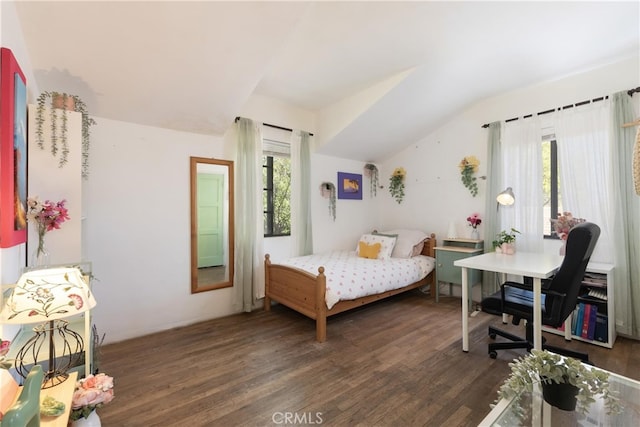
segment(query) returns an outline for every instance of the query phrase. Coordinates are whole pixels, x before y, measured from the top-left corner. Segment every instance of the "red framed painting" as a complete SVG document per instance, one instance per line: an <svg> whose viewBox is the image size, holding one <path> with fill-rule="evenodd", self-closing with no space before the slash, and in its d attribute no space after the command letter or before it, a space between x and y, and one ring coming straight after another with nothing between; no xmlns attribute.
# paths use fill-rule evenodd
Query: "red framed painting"
<svg viewBox="0 0 640 427"><path fill-rule="evenodd" d="M6 248L11 247L26 241L27 222L26 217L27 182L27 130L26 79L10 49L1 48L0 53L0 221L0 248Z"/></svg>

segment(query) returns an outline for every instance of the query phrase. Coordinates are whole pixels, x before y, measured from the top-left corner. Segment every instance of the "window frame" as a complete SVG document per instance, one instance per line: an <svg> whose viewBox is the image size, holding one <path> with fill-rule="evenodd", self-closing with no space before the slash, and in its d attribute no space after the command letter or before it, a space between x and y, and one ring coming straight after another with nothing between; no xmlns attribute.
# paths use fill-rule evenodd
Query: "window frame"
<svg viewBox="0 0 640 427"><path fill-rule="evenodd" d="M263 194L266 193L267 208L263 210L263 216L265 223L263 227L264 234L262 235L266 238L273 237L286 237L291 235L290 231L287 233L274 233L274 227L276 214L275 210L274 195L275 186L274 183L274 157L281 157L290 159L290 155L284 154L275 155L273 152L263 151L263 159L266 158L266 163L264 160L262 166L264 171L266 168L266 186L263 185ZM291 218L289 218L289 231L291 228Z"/></svg>
<svg viewBox="0 0 640 427"><path fill-rule="evenodd" d="M549 142L550 150L550 206L550 219L557 219L559 211L559 200L561 196L560 194L558 161L557 146L557 141L554 135L548 138L546 138L541 142ZM550 232L551 233L542 235L546 239L550 239L559 240L558 236L554 234L552 228Z"/></svg>

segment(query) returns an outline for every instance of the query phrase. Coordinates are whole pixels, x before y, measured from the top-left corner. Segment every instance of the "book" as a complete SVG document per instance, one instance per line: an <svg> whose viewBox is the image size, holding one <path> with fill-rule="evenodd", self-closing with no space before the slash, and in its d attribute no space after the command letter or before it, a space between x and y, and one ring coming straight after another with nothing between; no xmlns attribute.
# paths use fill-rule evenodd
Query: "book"
<svg viewBox="0 0 640 427"><path fill-rule="evenodd" d="M600 342L604 342L604 343L608 342L608 317L604 314L598 313L596 319L594 339Z"/></svg>
<svg viewBox="0 0 640 427"><path fill-rule="evenodd" d="M576 336L581 336L582 328L584 317L584 303L579 303L578 306L578 310L576 318L576 322L575 326L572 330L572 334Z"/></svg>
<svg viewBox="0 0 640 427"><path fill-rule="evenodd" d="M576 328L577 321L579 308L577 305L572 314L572 319L571 323L570 328L571 333L575 335L574 333Z"/></svg>
<svg viewBox="0 0 640 427"><path fill-rule="evenodd" d="M594 340L596 324L597 315L598 313L598 309L596 305L592 305L590 311L588 328L587 339L592 340Z"/></svg>
<svg viewBox="0 0 640 427"><path fill-rule="evenodd" d="M588 335L588 331L590 315L592 305L590 304L584 304L582 323L580 335L578 335L582 338L587 339Z"/></svg>

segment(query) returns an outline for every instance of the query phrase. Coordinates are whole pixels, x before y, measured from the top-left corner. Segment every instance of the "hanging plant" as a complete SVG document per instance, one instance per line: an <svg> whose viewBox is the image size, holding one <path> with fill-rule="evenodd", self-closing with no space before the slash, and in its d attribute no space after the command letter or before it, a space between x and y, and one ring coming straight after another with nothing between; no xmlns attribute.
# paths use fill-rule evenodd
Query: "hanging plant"
<svg viewBox="0 0 640 427"><path fill-rule="evenodd" d="M375 197L377 194L377 190L379 179L379 172L375 164L367 163L364 167L364 174L370 178L370 193L371 197Z"/></svg>
<svg viewBox="0 0 640 427"><path fill-rule="evenodd" d="M95 120L89 116L85 103L76 95L71 95L64 93L46 91L41 93L37 100L36 120L36 128L35 132L37 144L41 149L45 149L44 133L45 111L49 108L51 132L51 152L54 157L60 154L59 163L59 167L63 167L67 163L68 159L69 149L67 139L67 124L68 120L67 115L67 111L75 111L81 113L82 117L82 163L81 167L82 177L86 179L88 177L89 159L90 137L90 126L95 125ZM58 127L58 118L60 118L60 122Z"/></svg>
<svg viewBox="0 0 640 427"><path fill-rule="evenodd" d="M320 187L321 193L323 198L329 198L329 212L335 222L336 216L336 188L334 184L330 182L323 182Z"/></svg>
<svg viewBox="0 0 640 427"><path fill-rule="evenodd" d="M404 195L404 179L406 175L405 169L401 167L397 167L393 172L390 178L390 183L389 190L391 194L399 204L403 201Z"/></svg>
<svg viewBox="0 0 640 427"><path fill-rule="evenodd" d="M477 171L480 163L478 159L474 156L465 156L462 160L458 165L460 169L461 173L461 179L463 184L471 193L473 197L476 197L478 192L477 179L474 175Z"/></svg>

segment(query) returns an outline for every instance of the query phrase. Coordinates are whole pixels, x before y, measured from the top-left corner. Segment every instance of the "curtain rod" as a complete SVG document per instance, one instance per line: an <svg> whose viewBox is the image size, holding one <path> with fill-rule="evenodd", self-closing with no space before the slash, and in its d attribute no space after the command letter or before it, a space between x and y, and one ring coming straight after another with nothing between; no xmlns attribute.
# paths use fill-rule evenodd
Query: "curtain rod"
<svg viewBox="0 0 640 427"><path fill-rule="evenodd" d="M583 105L604 100L610 98L607 96L596 98L590 100L583 101L574 104L570 104L562 107L556 108L551 109L536 113L536 115L542 115L550 113ZM633 96L633 94L640 91L640 87L636 87L627 91L628 96ZM517 117L505 120L505 122L509 122L514 121L520 119ZM528 118L533 116L533 114L529 114L521 118ZM490 124L484 124L481 128L488 128Z"/></svg>
<svg viewBox="0 0 640 427"><path fill-rule="evenodd" d="M266 126L282 130L286 131L293 132L293 129L288 128L266 123L261 123L265 126ZM234 121L235 122L237 122L240 118L241 117L236 117ZM309 133L310 136L314 136L313 133Z"/></svg>

